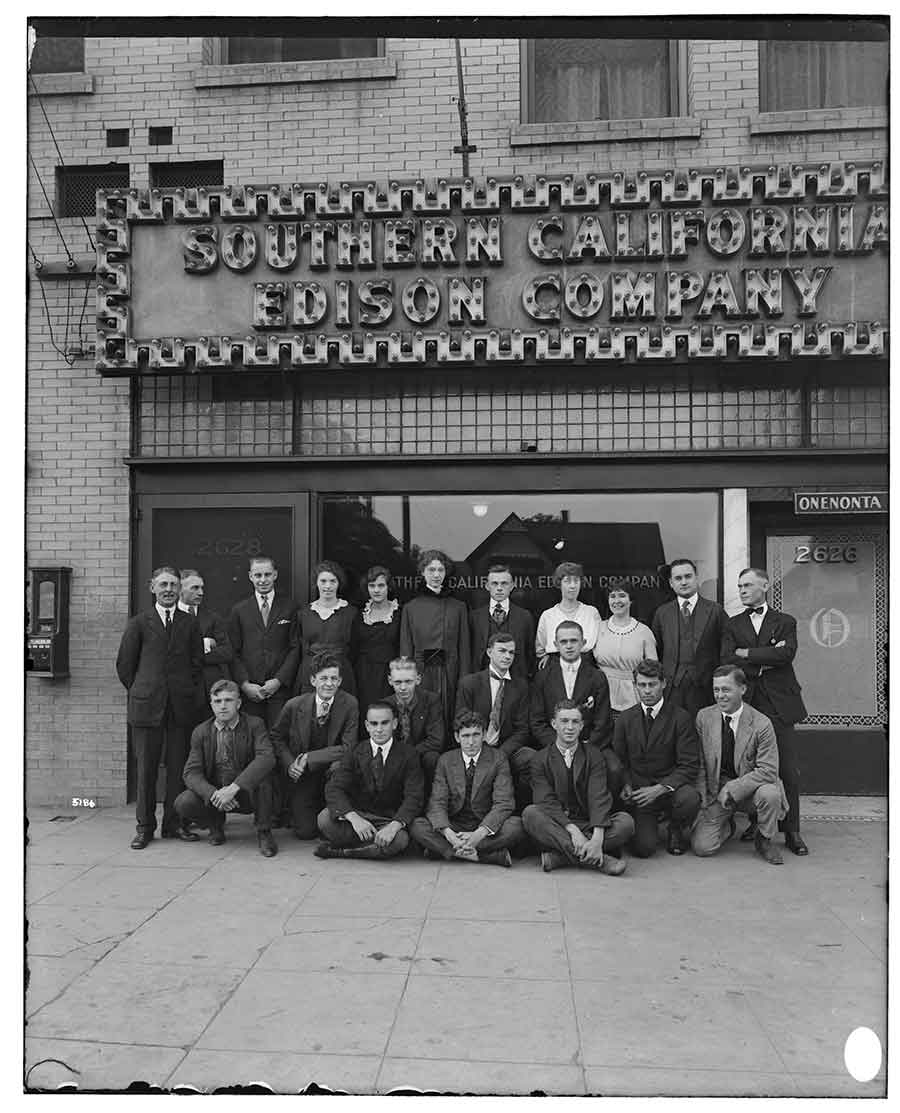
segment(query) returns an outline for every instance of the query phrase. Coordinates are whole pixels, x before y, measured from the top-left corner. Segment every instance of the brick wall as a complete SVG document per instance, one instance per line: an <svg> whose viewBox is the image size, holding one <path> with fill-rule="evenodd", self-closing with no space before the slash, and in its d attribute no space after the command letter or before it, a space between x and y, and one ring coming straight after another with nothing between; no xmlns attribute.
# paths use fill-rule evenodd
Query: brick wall
<svg viewBox="0 0 900 1113"><path fill-rule="evenodd" d="M86 39L84 75L39 80L46 90L92 85L92 93L46 95L41 99L65 163L129 162L133 186L148 186L150 161L223 159L226 183L459 175L456 61L451 40L389 38L383 59L366 59L367 79L345 80L353 64L312 64L298 81L229 85L195 81L213 52L202 39ZM46 282L47 311L33 276L29 294L27 536L29 565L68 563L73 571L71 678L60 682L28 678L26 707L28 796L30 802L62 804L74 795L93 795L101 804L122 803L125 791L124 694L114 676L113 661L128 611L128 500L129 394L126 382L99 379L86 358L68 366L52 347L67 335L93 335L93 295L82 320L84 282ZM760 114L758 50L755 41L694 41L687 44L687 127L683 121L576 128L574 142L548 142L559 135L537 135L520 120L520 46L517 40L482 39L464 42L470 140L479 148L470 160L472 174L573 170L880 158L888 153L885 110L795 113L779 120ZM33 168L28 164L29 241L40 260L57 263L67 258ZM32 95L28 105L29 154L52 201L59 157L37 101ZM63 218L59 223L69 251L78 259L92 254L82 221ZM150 125L172 125L173 145L153 148L147 140ZM107 128L129 128L129 147L106 149Z"/></svg>

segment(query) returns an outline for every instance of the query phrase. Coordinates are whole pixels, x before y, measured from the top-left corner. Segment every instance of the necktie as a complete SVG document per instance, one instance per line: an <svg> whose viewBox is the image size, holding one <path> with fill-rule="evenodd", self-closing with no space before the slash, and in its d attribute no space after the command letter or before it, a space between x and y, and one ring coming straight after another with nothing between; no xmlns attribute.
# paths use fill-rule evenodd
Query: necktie
<svg viewBox="0 0 900 1113"><path fill-rule="evenodd" d="M321 709L320 713L317 717L317 723L321 728L327 721L330 711L331 701L323 701L321 704Z"/></svg>
<svg viewBox="0 0 900 1113"><path fill-rule="evenodd" d="M198 615L198 606L196 605L192 605L191 607L191 611L192 615L196 618Z"/></svg>
<svg viewBox="0 0 900 1113"><path fill-rule="evenodd" d="M468 808L471 803L471 797L475 771L475 761L469 760L466 764L466 769L465 773L466 781L464 808Z"/></svg>
<svg viewBox="0 0 900 1113"><path fill-rule="evenodd" d="M653 708L651 707L646 707L645 710L644 722L645 734L645 738L649 740L650 733L652 728L652 724L654 719Z"/></svg>
<svg viewBox="0 0 900 1113"><path fill-rule="evenodd" d="M499 626L503 623L505 616L505 611L500 603L496 603L492 612L492 617L495 624Z"/></svg>
<svg viewBox="0 0 900 1113"><path fill-rule="evenodd" d="M410 733L410 713L409 706L398 702L399 722L400 728L401 740L405 743L408 741Z"/></svg>
<svg viewBox="0 0 900 1113"><path fill-rule="evenodd" d="M689 602L685 600L682 605L681 610L683 618L687 621L690 620L691 614L690 606Z"/></svg>
<svg viewBox="0 0 900 1113"><path fill-rule="evenodd" d="M378 747L372 763L373 774L376 786L380 792L383 784L384 762L382 751L380 747Z"/></svg>
<svg viewBox="0 0 900 1113"><path fill-rule="evenodd" d="M172 612L168 609L166 609L165 614L165 630L167 635L171 633L172 625Z"/></svg>
<svg viewBox="0 0 900 1113"><path fill-rule="evenodd" d="M727 715L723 715L722 738L722 753L721 768L734 769L734 753L735 739L732 726L731 716Z"/></svg>
<svg viewBox="0 0 900 1113"><path fill-rule="evenodd" d="M263 598L260 608L260 611L263 623L267 628L270 608L267 596Z"/></svg>
<svg viewBox="0 0 900 1113"><path fill-rule="evenodd" d="M506 678L499 676L491 670L490 674L490 678L499 682L498 688L494 699L492 705L489 718L489 727L491 730L498 731L502 713L502 706L504 690Z"/></svg>

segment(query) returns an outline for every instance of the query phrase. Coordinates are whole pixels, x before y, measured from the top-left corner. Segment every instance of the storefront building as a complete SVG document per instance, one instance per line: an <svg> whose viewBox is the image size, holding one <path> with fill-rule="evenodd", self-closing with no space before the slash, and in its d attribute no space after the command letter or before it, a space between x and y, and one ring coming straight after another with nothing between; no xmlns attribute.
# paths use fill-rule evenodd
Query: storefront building
<svg viewBox="0 0 900 1113"><path fill-rule="evenodd" d="M800 648L795 665L811 717L800 727L804 790L833 793L886 792L888 318L887 41L756 39L738 38L463 39L470 177L460 175L457 62L452 38L39 38L29 83L29 162L28 567L68 567L68 668L26 678L28 801L123 803L129 793L124 698L112 667L126 616L149 603L150 569L163 562L200 569L211 605L223 612L247 592L247 557L266 552L279 560L279 589L307 601L311 565L325 556L342 563L353 583L374 562L393 569L404 601L416 590L415 553L436 546L454 559L457 594L477 605L488 564L506 559L517 577L516 600L538 612L556 599L551 570L563 558L583 562L588 578L581 597L602 607L609 576L631 577L637 617L647 621L667 593L666 564L682 555L697 562L703 593L737 612L737 573L749 562L770 568L773 605L797 616ZM51 589L28 600L35 634L52 637Z"/></svg>

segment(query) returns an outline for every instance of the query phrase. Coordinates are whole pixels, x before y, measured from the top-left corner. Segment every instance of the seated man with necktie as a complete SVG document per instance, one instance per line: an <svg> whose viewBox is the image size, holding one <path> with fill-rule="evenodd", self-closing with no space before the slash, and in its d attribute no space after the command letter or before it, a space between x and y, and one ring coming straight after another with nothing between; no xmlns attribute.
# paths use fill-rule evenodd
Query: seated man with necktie
<svg viewBox="0 0 900 1113"><path fill-rule="evenodd" d="M488 640L486 652L489 663L489 668L461 679L457 692L457 716L462 710L476 711L485 721L488 727L483 740L488 747L495 747L506 756L514 779L516 798L520 810L530 802L530 762L536 751L528 745L530 739L528 718L529 694L526 682L512 677L511 670L517 651L515 640L509 632L495 632Z"/></svg>
<svg viewBox="0 0 900 1113"><path fill-rule="evenodd" d="M554 743L538 752L532 760L532 786L534 801L522 814L523 826L541 853L541 865L545 872L568 866L592 869L614 876L624 873L627 863L622 849L634 834L634 822L626 812L612 812L612 797L607 785L607 765L603 752L593 746L580 743L583 722L581 708L573 699L561 699L553 710L552 723L555 734Z"/></svg>
<svg viewBox="0 0 900 1113"><path fill-rule="evenodd" d="M369 704L365 721L369 739L358 743L344 755L325 785L326 806L318 815L318 826L324 840L316 848L315 855L322 858L340 857L386 859L402 853L409 844L408 827L422 811L424 804L423 776L418 754L412 746L403 743L394 737L398 725L394 709L387 701L377 701Z"/></svg>
<svg viewBox="0 0 900 1113"><path fill-rule="evenodd" d="M355 698L341 690L341 662L338 656L326 651L312 658L310 681L314 690L292 698L286 702L270 734L276 759L283 774L281 785L294 834L299 839L312 839L318 836L317 817L325 802L324 788L329 769L356 743L358 732L358 706Z"/></svg>
<svg viewBox="0 0 900 1113"><path fill-rule="evenodd" d="M440 696L421 687L422 677L414 660L408 657L400 657L390 661L388 681L394 693L385 700L394 709L398 722L398 737L401 742L414 748L418 753L423 771L426 793L430 787L437 762L445 747L445 727Z"/></svg>
<svg viewBox="0 0 900 1113"><path fill-rule="evenodd" d="M703 805L692 834L692 849L697 856L712 856L735 832L734 813L739 810L757 815L756 850L768 864L781 865L784 859L773 841L779 822L787 814L788 804L783 784L779 778L779 758L775 730L769 718L743 700L747 685L743 669L733 665L723 665L713 671L714 706L700 709L695 720L700 742L700 769L697 783Z"/></svg>
<svg viewBox="0 0 900 1113"><path fill-rule="evenodd" d="M225 843L225 822L227 813L254 814L260 852L265 858L277 854L277 846L272 835L273 786L270 774L275 763L265 725L261 719L241 712L240 690L235 682L223 679L215 682L211 688L210 701L213 717L196 727L192 734L189 754L183 770L183 778L186 788L175 800L174 807L184 824L191 822L209 829L209 843L216 846Z"/></svg>
<svg viewBox="0 0 900 1113"><path fill-rule="evenodd" d="M656 851L658 814L663 813L669 817L668 854L679 855L684 853L686 836L700 808L700 797L695 786L699 764L697 736L689 713L664 698L666 682L662 664L655 660L643 660L634 669L634 682L640 703L622 712L615 723L613 748L622 765L624 785L621 791L621 799L634 818L635 832L631 848L636 857L651 857Z"/></svg>
<svg viewBox="0 0 900 1113"><path fill-rule="evenodd" d="M477 712L464 709L456 713L454 732L459 748L442 754L438 762L426 815L415 820L411 828L412 838L423 847L425 857L437 857L511 867L510 848L522 841L524 834L521 820L513 815L514 801L509 765L502 751L485 745L485 719Z"/></svg>

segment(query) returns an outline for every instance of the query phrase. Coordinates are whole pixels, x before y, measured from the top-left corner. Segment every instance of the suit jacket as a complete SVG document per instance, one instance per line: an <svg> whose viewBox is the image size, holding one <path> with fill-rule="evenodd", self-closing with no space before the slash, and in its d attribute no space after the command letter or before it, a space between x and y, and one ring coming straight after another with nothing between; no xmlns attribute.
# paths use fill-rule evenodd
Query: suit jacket
<svg viewBox="0 0 900 1113"><path fill-rule="evenodd" d="M722 631L727 616L724 610L718 603L699 596L693 614L695 650L693 666L697 687L705 688L709 687L711 696L712 673L719 663ZM658 607L653 617L651 628L657 644L667 681L671 686L679 664L680 614L681 597L676 598Z"/></svg>
<svg viewBox="0 0 900 1113"><path fill-rule="evenodd" d="M487 667L486 651L488 640L493 633L502 631L515 638L516 652L510 671L512 677L526 680L535 673L535 626L533 617L529 611L510 602L509 612L502 624L498 626L491 617L490 611L494 604L490 601L487 605L471 610L469 617L471 644L471 668L476 671Z"/></svg>
<svg viewBox="0 0 900 1113"><path fill-rule="evenodd" d="M338 819L353 811L388 817L409 826L416 817L422 814L424 803L424 778L418 754L412 746L405 745L395 738L384 766L382 788L378 790L372 769L373 758L369 740L358 741L344 756L325 784L325 800L333 819Z"/></svg>
<svg viewBox="0 0 900 1113"><path fill-rule="evenodd" d="M251 793L274 767L275 762L270 741L262 719L240 713L237 725L234 730L234 760L236 772L235 783ZM191 736L190 749L183 773L184 784L208 803L216 787L212 782L215 775L216 739L215 718L210 718L195 728Z"/></svg>
<svg viewBox="0 0 900 1113"><path fill-rule="evenodd" d="M442 753L445 746L445 731L441 699L439 694L425 690L419 685L415 692L415 705L410 714L410 734L406 744L413 746L421 755L427 752ZM396 695L392 693L385 701L393 707L399 718L398 703ZM399 739L399 725L396 739Z"/></svg>
<svg viewBox="0 0 900 1113"><path fill-rule="evenodd" d="M174 608L171 633L167 634L155 606L129 619L119 647L116 663L117 676L128 690L127 721L132 725L146 727L158 726L163 720L167 705L171 706L176 723L191 727L196 721L197 694L202 674L203 655L200 629L194 617Z"/></svg>
<svg viewBox="0 0 900 1113"><path fill-rule="evenodd" d="M767 717L745 702L735 738L734 757L736 779L732 781L731 794L737 802L750 799L759 787L766 784L776 784L781 788L783 815L787 813L787 800L778 773L778 749L773 725ZM704 808L714 802L720 790L719 786L721 765L722 713L716 705L699 710L696 719L696 727L700 742L699 754L700 762L697 785Z"/></svg>
<svg viewBox="0 0 900 1113"><path fill-rule="evenodd" d="M261 684L272 678L277 678L286 690L291 691L298 670L299 660L299 647L295 626L296 602L276 592L269 616L268 625L264 627L255 594L233 605L228 622L228 632L234 652L232 669L235 681L240 685L246 682Z"/></svg>
<svg viewBox="0 0 900 1113"><path fill-rule="evenodd" d="M225 619L217 613L204 605L200 605L196 616L202 637L208 637L215 640L216 646L208 652L204 652L203 661L204 694L207 698L211 687L219 679L231 679L230 665L234 655Z"/></svg>
<svg viewBox="0 0 900 1113"><path fill-rule="evenodd" d="M649 738L645 736L644 711L641 703L622 712L615 723L613 747L623 767L625 783L637 788L663 783L675 789L685 785L694 785L699 771L698 742L694 725L689 713L665 700L651 727Z"/></svg>
<svg viewBox="0 0 900 1113"><path fill-rule="evenodd" d="M573 691L573 699L581 708L584 721L581 740L602 748L612 746L613 726L610 704L608 682L604 673L595 666L591 654L583 654ZM530 710L530 729L532 738L542 747L554 746L556 735L550 723L555 705L567 696L558 654L552 654L549 663L538 672L532 684Z"/></svg>
<svg viewBox="0 0 900 1113"><path fill-rule="evenodd" d="M499 727L500 739L497 747L508 757L530 741L528 720L529 700L528 686L524 681L513 678L507 682L504 688ZM464 709L476 711L488 721L492 705L489 669L462 678L457 690L456 713Z"/></svg>
<svg viewBox="0 0 900 1113"><path fill-rule="evenodd" d="M582 743L577 747L573 768L576 796L582 812L587 816L591 827L609 827L612 801L607 785L607 767L603 752ZM536 753L531 762L531 780L534 805L540 808L546 816L563 826L570 822L561 802L565 797L567 781L566 764L553 740L553 744Z"/></svg>
<svg viewBox="0 0 900 1113"><path fill-rule="evenodd" d="M768 608L757 636L747 611L727 619L721 639L721 659L723 664L735 664L742 668L748 679L747 701L755 705L760 695L767 697L778 717L789 726L806 718L807 713L792 663L797 651L796 621L791 615ZM735 656L736 648L746 648L749 655L745 658ZM783 647L775 648L780 641L786 642Z"/></svg>
<svg viewBox="0 0 900 1113"><path fill-rule="evenodd" d="M286 770L301 753L309 753L307 768L311 771L324 769L333 762L339 760L356 743L358 735L358 706L355 698L339 689L335 694L326 724L326 746L310 750L315 717L316 699L315 691L288 699L271 731L271 739L276 761Z"/></svg>
<svg viewBox="0 0 900 1113"><path fill-rule="evenodd" d="M515 804L512 780L507 759L502 753L488 746L483 746L475 768L470 804L472 810L483 826L495 834L513 813ZM426 816L434 829L440 831L447 827L453 827L453 819L463 808L465 801L465 764L461 748L441 754L437 764Z"/></svg>

